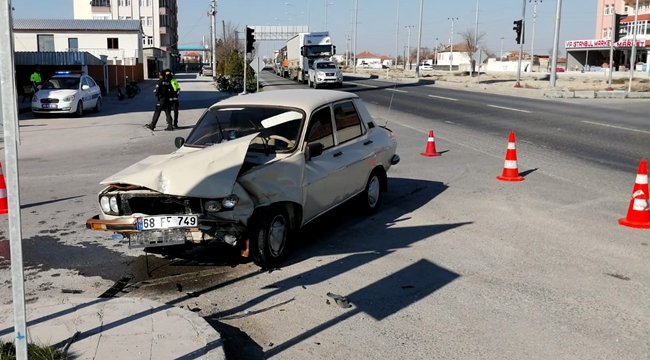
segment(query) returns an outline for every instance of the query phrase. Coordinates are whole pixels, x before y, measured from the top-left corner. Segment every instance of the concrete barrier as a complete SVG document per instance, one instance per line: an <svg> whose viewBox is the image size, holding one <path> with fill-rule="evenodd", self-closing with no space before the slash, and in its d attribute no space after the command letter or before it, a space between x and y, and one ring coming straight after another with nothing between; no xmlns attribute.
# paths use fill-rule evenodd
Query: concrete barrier
<svg viewBox="0 0 650 360"><path fill-rule="evenodd" d="M600 91L596 92L596 98L611 99L622 99L626 98L626 92L622 91Z"/></svg>
<svg viewBox="0 0 650 360"><path fill-rule="evenodd" d="M573 98L580 98L591 99L596 98L596 92L594 91L576 91L575 90Z"/></svg>

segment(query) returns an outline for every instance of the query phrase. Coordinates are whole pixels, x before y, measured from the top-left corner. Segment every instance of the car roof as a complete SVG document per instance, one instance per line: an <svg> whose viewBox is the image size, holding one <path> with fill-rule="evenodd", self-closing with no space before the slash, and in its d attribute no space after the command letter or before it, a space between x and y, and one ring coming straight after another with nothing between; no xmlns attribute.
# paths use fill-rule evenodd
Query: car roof
<svg viewBox="0 0 650 360"><path fill-rule="evenodd" d="M342 100L358 98L356 94L348 92L332 90L317 90L295 89L285 89L281 90L275 90L266 92L255 93L239 96L229 97L214 104L209 108L228 106L248 106L252 105L273 106L290 107L301 108L308 114L317 108L325 104Z"/></svg>

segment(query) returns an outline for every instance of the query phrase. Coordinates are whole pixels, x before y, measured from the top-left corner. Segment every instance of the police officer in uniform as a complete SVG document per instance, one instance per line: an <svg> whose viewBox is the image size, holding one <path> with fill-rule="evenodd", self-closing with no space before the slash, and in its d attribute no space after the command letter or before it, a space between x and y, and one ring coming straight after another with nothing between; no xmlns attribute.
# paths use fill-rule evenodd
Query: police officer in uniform
<svg viewBox="0 0 650 360"><path fill-rule="evenodd" d="M174 130L173 127L171 113L171 102L175 95L175 91L171 83L172 78L171 74L166 75L164 72L160 72L159 77L159 81L155 88L154 92L157 99L156 108L155 112L154 112L151 124L146 124L144 127L153 131L162 111L165 112L167 124L165 131L170 131Z"/></svg>
<svg viewBox="0 0 650 360"><path fill-rule="evenodd" d="M174 74L169 68L165 72L166 76L171 75L171 79L170 81L172 86L174 90L174 96L171 102L171 108L173 112L173 128L178 130L178 125L179 103L178 98L180 94L181 89L176 78L174 78Z"/></svg>
<svg viewBox="0 0 650 360"><path fill-rule="evenodd" d="M31 74L30 79L30 81L32 85L33 90L32 95L29 101L38 90L37 86L41 84L42 83L42 79L40 73L41 69L39 64L36 68L35 71Z"/></svg>

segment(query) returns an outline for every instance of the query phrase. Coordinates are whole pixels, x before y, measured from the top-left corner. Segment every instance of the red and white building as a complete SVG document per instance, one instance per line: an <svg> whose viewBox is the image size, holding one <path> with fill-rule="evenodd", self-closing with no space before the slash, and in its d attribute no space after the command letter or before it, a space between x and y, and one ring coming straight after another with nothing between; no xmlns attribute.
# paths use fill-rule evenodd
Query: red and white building
<svg viewBox="0 0 650 360"><path fill-rule="evenodd" d="M635 24L635 10L636 0L598 0L598 6L596 24L596 34L595 39L574 40L566 41L565 46L567 53L567 70L602 71L609 67L610 49L617 25L619 27L620 39L614 45L614 70L622 71L629 70L631 57ZM645 0L640 0L637 26L636 53L636 70L650 72L650 18L650 3ZM615 24L616 14L623 15L619 24Z"/></svg>

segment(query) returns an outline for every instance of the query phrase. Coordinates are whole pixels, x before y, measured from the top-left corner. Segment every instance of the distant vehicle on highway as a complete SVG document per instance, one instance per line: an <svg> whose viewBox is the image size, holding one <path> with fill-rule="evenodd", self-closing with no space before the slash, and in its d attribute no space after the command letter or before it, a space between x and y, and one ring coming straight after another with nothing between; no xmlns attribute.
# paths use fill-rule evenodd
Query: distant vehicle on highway
<svg viewBox="0 0 650 360"><path fill-rule="evenodd" d="M96 112L100 111L102 106L101 88L97 84L90 76L70 71L57 71L53 76L46 80L43 84L38 86L38 90L33 96L31 105L33 117L38 117L44 114L74 114L78 117L82 116L85 111L92 109Z"/></svg>
<svg viewBox="0 0 650 360"><path fill-rule="evenodd" d="M319 60L313 62L312 66L309 68L308 79L309 87L316 89L322 86L333 86L339 88L343 86L343 76L341 71L339 68L334 62Z"/></svg>
<svg viewBox="0 0 650 360"><path fill-rule="evenodd" d="M213 76L213 70L211 66L203 66L200 71L200 74L203 76Z"/></svg>
<svg viewBox="0 0 650 360"><path fill-rule="evenodd" d="M431 64L425 63L420 65L420 70L425 71L433 71L433 66Z"/></svg>
<svg viewBox="0 0 650 360"><path fill-rule="evenodd" d="M147 247L180 245L189 242L220 242L238 248L243 256L251 255L256 264L264 268L277 267L285 254L287 241L296 230L346 201L355 199L363 210L371 213L378 209L381 193L388 190L387 171L401 160L396 153L397 141L390 130L376 123L359 97L353 93L318 89L318 94L297 89L256 93L223 99L206 110L186 139L176 138L177 151L167 155L153 155L101 181L106 187L97 196L100 214L86 221L88 229L117 232L129 241L129 247Z"/></svg>

